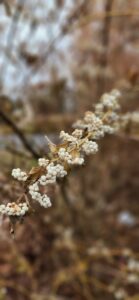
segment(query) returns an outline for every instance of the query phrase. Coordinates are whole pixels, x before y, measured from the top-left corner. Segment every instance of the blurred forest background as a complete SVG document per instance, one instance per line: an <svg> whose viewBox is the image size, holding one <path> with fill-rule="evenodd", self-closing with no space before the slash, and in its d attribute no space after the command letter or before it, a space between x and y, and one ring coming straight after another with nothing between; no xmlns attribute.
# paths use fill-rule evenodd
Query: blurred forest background
<svg viewBox="0 0 139 300"><path fill-rule="evenodd" d="M104 92L108 92L113 88L117 88L122 92L121 103L123 112L139 110L139 0L4 0L0 0L0 202L15 198L14 191L11 187L11 171L13 167L30 168L35 162L36 158L41 156L47 152L47 143L44 137L46 133L53 141L57 141L59 131L64 130L71 130L72 123L84 114L85 110L90 110ZM74 169L65 183L64 188L58 186L52 191L53 205L49 210L38 209L36 213L25 220L24 224L17 226L15 241L9 234L9 221L1 217L0 238L0 300L90 300L97 299L102 300L125 299L139 300L139 207L138 203L139 193L139 141L131 135L106 137L100 144L100 150L98 154L88 158L84 167Z"/></svg>

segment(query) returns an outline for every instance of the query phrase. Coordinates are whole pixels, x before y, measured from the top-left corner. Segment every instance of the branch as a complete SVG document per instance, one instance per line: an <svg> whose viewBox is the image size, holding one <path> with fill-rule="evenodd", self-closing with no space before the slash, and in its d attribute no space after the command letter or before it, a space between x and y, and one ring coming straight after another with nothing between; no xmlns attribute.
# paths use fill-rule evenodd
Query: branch
<svg viewBox="0 0 139 300"><path fill-rule="evenodd" d="M0 118L12 129L19 138L23 145L32 155L35 159L38 159L40 156L33 148L26 138L23 133L11 119L0 109Z"/></svg>

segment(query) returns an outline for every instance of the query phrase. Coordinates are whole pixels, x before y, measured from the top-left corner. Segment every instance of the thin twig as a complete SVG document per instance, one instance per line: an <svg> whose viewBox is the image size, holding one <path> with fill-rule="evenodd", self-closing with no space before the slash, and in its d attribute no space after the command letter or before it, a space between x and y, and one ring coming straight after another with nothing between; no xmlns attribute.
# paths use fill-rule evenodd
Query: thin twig
<svg viewBox="0 0 139 300"><path fill-rule="evenodd" d="M111 23L112 19L110 18L104 18L103 23L103 25L102 30L100 35L101 37L101 46L104 47L105 47L105 51L99 55L99 63L100 67L104 70L108 65L108 53L110 38L110 33ZM97 91L97 98L99 98L101 94L103 94L106 89L106 79L103 75L103 77L98 76L96 85ZM105 7L105 14L106 16L112 11L113 1L114 0L106 0Z"/></svg>
<svg viewBox="0 0 139 300"><path fill-rule="evenodd" d="M10 119L9 116L7 116L1 109L0 111L0 118L12 129L19 138L22 143L26 149L30 152L35 159L38 159L40 156L33 148L26 138L23 133L17 126L13 121L13 120Z"/></svg>

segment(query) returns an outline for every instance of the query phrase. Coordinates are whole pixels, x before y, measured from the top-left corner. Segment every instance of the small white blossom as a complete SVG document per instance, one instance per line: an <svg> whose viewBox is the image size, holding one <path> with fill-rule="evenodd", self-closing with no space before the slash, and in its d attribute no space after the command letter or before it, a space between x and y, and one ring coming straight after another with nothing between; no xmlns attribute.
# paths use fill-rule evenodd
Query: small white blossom
<svg viewBox="0 0 139 300"><path fill-rule="evenodd" d="M112 90L114 91L110 91L112 92L108 94L108 93L103 94L101 98L101 102L103 105L105 107L109 109L117 109L115 110L119 109L119 106L118 101L120 96L120 92L117 90Z"/></svg>
<svg viewBox="0 0 139 300"><path fill-rule="evenodd" d="M70 165L75 165L73 164L78 165L82 165L84 162L84 158L80 157L72 157L72 155L67 152L65 148L60 148L58 154L61 159L65 161Z"/></svg>
<svg viewBox="0 0 139 300"><path fill-rule="evenodd" d="M44 207L44 208L48 208L51 207L52 204L51 203L50 199L47 195L43 195L40 201L39 200L40 205Z"/></svg>
<svg viewBox="0 0 139 300"><path fill-rule="evenodd" d="M29 193L31 196L33 200L39 201L42 196L41 195L39 192L39 188L38 183L35 183L29 186Z"/></svg>
<svg viewBox="0 0 139 300"><path fill-rule="evenodd" d="M13 169L12 172L12 176L16 179L20 181L26 181L27 180L27 176L26 172L23 171L19 168L15 169Z"/></svg>
<svg viewBox="0 0 139 300"><path fill-rule="evenodd" d="M39 180L39 183L44 186L44 185L51 184L55 183L57 177L61 177L61 178L67 175L67 172L61 164L54 165L54 163L50 163L47 167L47 171L46 175L42 175Z"/></svg>
<svg viewBox="0 0 139 300"><path fill-rule="evenodd" d="M119 290L115 291L114 295L117 300L119 300L126 299L127 295L127 294L125 290L121 288L122 289L117 289Z"/></svg>
<svg viewBox="0 0 139 300"><path fill-rule="evenodd" d="M105 134L103 129L103 125L102 128L92 133L92 139L98 140L103 137L104 137L104 133Z"/></svg>
<svg viewBox="0 0 139 300"><path fill-rule="evenodd" d="M46 208L50 207L51 206L51 202L49 197L45 194L46 195L42 195L38 192L34 191L32 191L32 187L29 191L30 194L33 200L37 201L40 205Z"/></svg>
<svg viewBox="0 0 139 300"><path fill-rule="evenodd" d="M110 122L114 122L118 121L119 117L117 113L116 112L112 112L107 116L107 120Z"/></svg>
<svg viewBox="0 0 139 300"><path fill-rule="evenodd" d="M43 179L41 176L39 181L41 185L54 184L56 181L56 176L48 173L45 177L46 177L45 180L43 176Z"/></svg>
<svg viewBox="0 0 139 300"><path fill-rule="evenodd" d="M43 186L44 186L48 183L47 178L47 176L43 175L42 175L39 180L39 183ZM52 183L55 182L54 180ZM51 183L50 181L49 183ZM48 178L48 180L49 180L49 179Z"/></svg>
<svg viewBox="0 0 139 300"><path fill-rule="evenodd" d="M39 189L38 182L35 182L35 183L29 186L29 190L32 191L36 192L40 190Z"/></svg>
<svg viewBox="0 0 139 300"><path fill-rule="evenodd" d="M55 166L56 171L56 175L57 177L61 177L61 178L67 175L67 172L62 165L58 164Z"/></svg>
<svg viewBox="0 0 139 300"><path fill-rule="evenodd" d="M24 216L29 209L29 208L26 202L18 204L14 203L16 202L12 202L10 203L6 204L8 205L3 205L5 204L0 205L0 213L5 214L9 216Z"/></svg>
<svg viewBox="0 0 139 300"><path fill-rule="evenodd" d="M72 159L70 163L72 165L82 165L84 162L84 158L82 157L76 157Z"/></svg>
<svg viewBox="0 0 139 300"><path fill-rule="evenodd" d="M83 130L79 129L75 129L72 133L72 136L76 138L77 139L81 139L83 134Z"/></svg>
<svg viewBox="0 0 139 300"><path fill-rule="evenodd" d="M41 195L39 192L35 191L29 190L29 194L31 195L32 199L38 201L39 202L40 201L42 196Z"/></svg>
<svg viewBox="0 0 139 300"><path fill-rule="evenodd" d="M130 260L129 258L128 265L127 266L129 271L132 271L139 272L139 261L136 260L132 258Z"/></svg>
<svg viewBox="0 0 139 300"><path fill-rule="evenodd" d="M83 120L77 120L73 125L73 127L79 129L79 130L83 130L87 129L87 124L85 124Z"/></svg>
<svg viewBox="0 0 139 300"><path fill-rule="evenodd" d="M127 277L127 282L132 284L133 283L139 283L139 276L138 276L135 274L129 274Z"/></svg>
<svg viewBox="0 0 139 300"><path fill-rule="evenodd" d="M98 114L102 113L104 108L103 104L101 103L99 103L95 105L95 113Z"/></svg>
<svg viewBox="0 0 139 300"><path fill-rule="evenodd" d="M63 141L76 143L77 142L77 138L69 134L64 131L61 131L60 133L60 137Z"/></svg>
<svg viewBox="0 0 139 300"><path fill-rule="evenodd" d="M114 133L116 129L111 126L107 125L103 125L103 127L104 133L111 134L113 134Z"/></svg>
<svg viewBox="0 0 139 300"><path fill-rule="evenodd" d="M51 206L51 202L49 197L45 194L46 195L41 195L39 191L39 188L38 183L35 183L29 186L29 194L31 195L32 199L37 201L40 205L46 208ZM43 182L42 180L42 185L44 185ZM47 177L45 176L40 176L43 177Z"/></svg>
<svg viewBox="0 0 139 300"><path fill-rule="evenodd" d="M84 120L87 124L90 123L97 123L95 122L100 121L98 117L96 117L94 113L90 111L87 111L85 114Z"/></svg>
<svg viewBox="0 0 139 300"><path fill-rule="evenodd" d="M88 124L88 127L89 131L93 131L97 130L96 131L100 129L101 128L103 124L100 118L95 115L95 114L91 112L87 112L85 115L84 121Z"/></svg>
<svg viewBox="0 0 139 300"><path fill-rule="evenodd" d="M49 160L44 158L39 158L38 162L39 166L46 167L47 167L48 163L49 165Z"/></svg>
<svg viewBox="0 0 139 300"><path fill-rule="evenodd" d="M6 210L6 206L3 204L1 205L0 206L0 213L5 214Z"/></svg>
<svg viewBox="0 0 139 300"><path fill-rule="evenodd" d="M93 114L89 112L88 112L83 121L79 120L74 124L74 127L81 128L79 129L84 129L85 130L86 128L89 133L92 133L92 136L96 135L99 132L97 131L102 131L102 128L103 124L99 117L98 117ZM86 121L88 120L89 122Z"/></svg>
<svg viewBox="0 0 139 300"><path fill-rule="evenodd" d="M50 163L47 168L48 174L49 176L50 174L53 178L54 176L57 177L63 177L68 174L67 173L66 171L65 171L63 166L59 164L55 165L53 164L55 163Z"/></svg>
<svg viewBox="0 0 139 300"><path fill-rule="evenodd" d="M98 150L98 144L95 142L87 140L88 141L84 141L86 142L82 145L82 150L84 151L86 155L93 154L95 154Z"/></svg>
<svg viewBox="0 0 139 300"><path fill-rule="evenodd" d="M62 148L59 149L58 154L60 159L68 162L69 161L73 158L72 157L68 152L67 150L66 152L66 149L62 147Z"/></svg>

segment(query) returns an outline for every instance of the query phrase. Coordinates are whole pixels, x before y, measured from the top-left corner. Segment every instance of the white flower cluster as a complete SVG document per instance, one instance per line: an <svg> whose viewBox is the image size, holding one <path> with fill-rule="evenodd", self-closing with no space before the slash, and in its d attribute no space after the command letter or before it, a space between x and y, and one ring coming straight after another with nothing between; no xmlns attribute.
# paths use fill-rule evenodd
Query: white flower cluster
<svg viewBox="0 0 139 300"><path fill-rule="evenodd" d="M103 94L100 100L100 103L95 106L95 113L99 118L103 119L104 114L105 116L105 120L103 120L103 125L102 127L103 131L103 135L105 135L105 133L112 134L119 129L119 127L118 123L119 117L117 113L120 107L119 102L120 97L121 95L119 91L117 90L113 90L109 93L107 93Z"/></svg>
<svg viewBox="0 0 139 300"><path fill-rule="evenodd" d="M19 217L20 216L24 216L29 209L29 208L26 202L18 204L14 202L10 202L12 203L8 203L7 205L2 204L1 206L0 204L0 213L5 214L9 216L15 216Z"/></svg>
<svg viewBox="0 0 139 300"><path fill-rule="evenodd" d="M101 98L101 102L95 106L95 113L89 111L85 113L85 116L83 120L78 120L74 125L75 128L84 129L82 130L86 129L89 133L93 133L92 134L91 138L96 140L99 139L105 135L106 133L111 134L115 132L118 128L117 122L119 118L118 117L117 111L119 110L119 103L118 103L120 96L120 92L117 90L113 90L108 94L104 94Z"/></svg>
<svg viewBox="0 0 139 300"><path fill-rule="evenodd" d="M116 90L112 90L111 93L107 93L103 94L100 100L102 102L99 105L99 109L100 107L102 111L105 108L113 110L113 109L116 110L120 108L118 101L121 95L119 91L115 89ZM96 108L98 107L97 105Z"/></svg>
<svg viewBox="0 0 139 300"><path fill-rule="evenodd" d="M40 205L44 207L44 208L48 208L51 207L52 204L51 203L50 199L47 195L43 195L41 200L39 201Z"/></svg>
<svg viewBox="0 0 139 300"><path fill-rule="evenodd" d="M72 165L83 165L84 162L84 158L82 157L74 157L70 163Z"/></svg>
<svg viewBox="0 0 139 300"><path fill-rule="evenodd" d="M42 196L39 192L39 185L38 187L37 183L30 185L29 188L29 194L31 195L32 199L38 201L39 202L41 200Z"/></svg>
<svg viewBox="0 0 139 300"><path fill-rule="evenodd" d="M60 133L60 137L63 141L64 142L68 142L73 144L77 144L79 139L81 139L83 135L83 131L82 129L78 129L78 128L74 130L70 136L70 134L65 132L66 131L61 131Z"/></svg>
<svg viewBox="0 0 139 300"><path fill-rule="evenodd" d="M88 141L84 141L86 142L82 145L82 150L84 151L86 155L95 154L98 150L98 144L96 142L87 140Z"/></svg>
<svg viewBox="0 0 139 300"><path fill-rule="evenodd" d="M68 163L70 165L82 165L84 162L84 158L79 156L75 156L69 153L66 149L62 147L62 148L59 149L58 154L59 158L64 161ZM70 152L70 149L69 150Z"/></svg>
<svg viewBox="0 0 139 300"><path fill-rule="evenodd" d="M44 158L40 158L38 161L39 166L46 167L47 167L48 163L49 165L49 160Z"/></svg>
<svg viewBox="0 0 139 300"><path fill-rule="evenodd" d="M134 271L139 273L139 261L131 258L132 259L129 259L127 267L129 271Z"/></svg>
<svg viewBox="0 0 139 300"><path fill-rule="evenodd" d="M84 163L84 159L80 154L79 148L80 142L82 138L83 134L83 130L79 129L75 129L72 133L71 135L62 131L60 134L60 136L63 140L65 143L67 140L68 145L66 148L62 147L58 150L58 156L61 161L65 162L70 165L81 165ZM77 150L78 148L78 152ZM76 151L73 151L74 150Z"/></svg>
<svg viewBox="0 0 139 300"><path fill-rule="evenodd" d="M109 123L118 121L119 119L119 117L117 113L113 111L111 111L111 112L107 117L107 119Z"/></svg>
<svg viewBox="0 0 139 300"><path fill-rule="evenodd" d="M93 112L89 111L88 110L85 114L84 121L86 124L92 124L93 127L91 128L94 130L96 130L100 128L101 125L102 127L102 122Z"/></svg>
<svg viewBox="0 0 139 300"><path fill-rule="evenodd" d="M41 195L39 191L39 187L38 182L35 182L35 183L29 186L29 194L31 195L32 199L37 201L37 203L38 201L40 205L46 208L51 206L51 202L49 197L46 195Z"/></svg>
<svg viewBox="0 0 139 300"><path fill-rule="evenodd" d="M29 186L29 194L31 195L32 199L37 201L40 205L46 208L50 207L51 206L51 202L49 197L45 194L46 195L41 195L39 191L39 186L37 182Z"/></svg>
<svg viewBox="0 0 139 300"><path fill-rule="evenodd" d="M41 167L43 163L43 166L47 164L46 170L46 174L42 175L41 176L38 180L38 181L30 185L29 186L29 194L31 195L32 199L37 201L42 206L46 208L50 207L51 206L51 202L49 197L45 194L41 194L40 191L40 185L44 186L55 183L57 178L62 178L67 175L67 172L61 164L48 163L48 160L46 163L43 159L43 158L38 160L39 165L41 160Z"/></svg>
<svg viewBox="0 0 139 300"><path fill-rule="evenodd" d="M103 129L104 133L111 134L113 134L115 132L115 128L114 128L111 126L107 125L103 125Z"/></svg>
<svg viewBox="0 0 139 300"><path fill-rule="evenodd" d="M67 172L62 165L58 163L59 164L54 165L53 161L52 163L49 164L47 168L47 175L52 176L50 177L55 178L55 181L57 177L60 178L62 178L67 175Z"/></svg>
<svg viewBox="0 0 139 300"><path fill-rule="evenodd" d="M127 294L125 290L121 288L120 288L114 292L115 299L120 300L128 299L127 298Z"/></svg>
<svg viewBox="0 0 139 300"><path fill-rule="evenodd" d="M85 130L86 129L87 129L89 133L90 132L94 133L95 131L97 132L101 130L103 125L103 124L100 118L96 116L93 112L89 111L85 113L85 116L83 120L78 120L74 125L74 127L78 127L77 128Z"/></svg>
<svg viewBox="0 0 139 300"><path fill-rule="evenodd" d="M23 171L19 168L15 169L13 169L12 172L12 176L16 179L20 181L26 181L27 180L27 176L26 172Z"/></svg>
<svg viewBox="0 0 139 300"><path fill-rule="evenodd" d="M62 178L67 175L67 171L63 169L65 168L61 165L60 164L54 165L54 163L50 163L47 167L47 173L46 175L42 175L39 180L39 183L42 185L52 184L56 182L56 178Z"/></svg>
<svg viewBox="0 0 139 300"><path fill-rule="evenodd" d="M72 136L76 138L77 139L81 139L83 135L83 130L81 129L76 129L72 132Z"/></svg>
<svg viewBox="0 0 139 300"><path fill-rule="evenodd" d="M61 131L60 134L60 138L65 142L69 142L76 143L77 141L77 137L74 136L69 134L64 131Z"/></svg>
<svg viewBox="0 0 139 300"><path fill-rule="evenodd" d="M87 111L83 120L79 120L74 124L74 128L75 127L82 129L87 130L87 132L91 134L91 138L96 140L104 136L104 132L102 120L97 116L93 113L89 111L88 112Z"/></svg>
<svg viewBox="0 0 139 300"><path fill-rule="evenodd" d="M127 278L127 282L131 284L134 284L135 282L135 284L138 283L139 283L139 276L137 274L131 273L132 274L128 274Z"/></svg>
<svg viewBox="0 0 139 300"><path fill-rule="evenodd" d="M56 179L56 177L51 175L52 174L48 174L46 175L42 175L39 180L40 185L44 186L48 184L52 184L55 183Z"/></svg>
<svg viewBox="0 0 139 300"><path fill-rule="evenodd" d="M65 161L70 164L72 159L71 153L70 155L68 151L66 151L66 149L62 147L62 148L59 149L58 154L58 155L60 159Z"/></svg>

